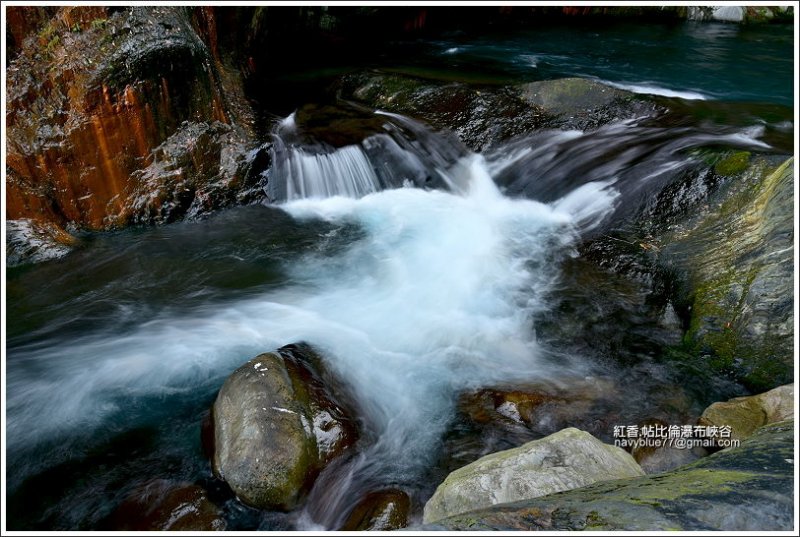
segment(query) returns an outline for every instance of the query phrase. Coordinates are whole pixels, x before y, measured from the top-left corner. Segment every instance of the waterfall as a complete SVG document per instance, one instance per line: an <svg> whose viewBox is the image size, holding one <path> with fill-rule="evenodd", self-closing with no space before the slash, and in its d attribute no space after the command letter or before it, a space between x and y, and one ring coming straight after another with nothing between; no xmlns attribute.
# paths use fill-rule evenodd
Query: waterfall
<svg viewBox="0 0 800 537"><path fill-rule="evenodd" d="M398 115L377 111L373 117L383 120L382 131L365 136L360 142L337 147L309 138L293 114L278 123L273 134L272 167L268 172L267 194L273 201L288 201L307 198L319 199L337 196L356 198L386 189L414 186L424 188L448 188L436 170L446 170L468 152L455 137L435 133L422 124Z"/></svg>
<svg viewBox="0 0 800 537"><path fill-rule="evenodd" d="M323 472L298 518L300 527L336 529L363 492L391 485L417 492L440 452L442 438L454 417L457 397L465 391L524 379L553 380L592 373L592 365L579 356L566 357L548 351L536 341L534 320L549 310L563 261L572 255L583 234L599 227L624 203L620 190L648 177L639 163L660 172L688 147L684 133L648 140L649 131L622 124L591 133L553 131L508 147L497 157L472 154L456 141L400 116L377 114L382 128L357 142L336 146L304 139L302 122L290 116L275 129L268 192L278 202L271 207L240 207L204 222L185 223L121 236L122 245L103 237L70 272L69 258L54 277L62 288L86 288L86 273L96 278L87 292L53 302L52 320L9 350L8 411L9 465L18 469L12 488L26 477L67 460L108 432L147 426L161 430L158 449L167 454L175 446L175 426L187 420L173 414L175 400L204 397L210 402L226 376L251 357L302 340L320 350L328 367L355 397L365 432L357 455ZM735 132L714 139L694 134L691 142L699 145L721 139L730 145L753 147L756 141ZM187 449L196 455L197 423L183 423ZM175 306L189 295L199 297L187 307ZM110 323L128 315L123 329ZM541 198L509 197L509 191ZM106 315L108 303L119 307Z"/></svg>
<svg viewBox="0 0 800 537"><path fill-rule="evenodd" d="M323 198L335 196L343 196L356 198L382 189L381 182L362 147L353 145L341 148L330 153L313 154L302 149L287 150L287 154L280 164L286 191L286 199L291 200L305 198Z"/></svg>

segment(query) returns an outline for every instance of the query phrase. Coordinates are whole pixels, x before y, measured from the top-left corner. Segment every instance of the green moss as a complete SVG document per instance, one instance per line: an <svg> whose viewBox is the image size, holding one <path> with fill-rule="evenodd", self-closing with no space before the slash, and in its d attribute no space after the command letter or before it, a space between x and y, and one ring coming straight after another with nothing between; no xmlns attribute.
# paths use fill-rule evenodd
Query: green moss
<svg viewBox="0 0 800 537"><path fill-rule="evenodd" d="M738 151L732 153L726 157L716 162L714 166L714 170L717 175L728 176L739 174L747 169L750 158L750 152L744 151Z"/></svg>
<svg viewBox="0 0 800 537"><path fill-rule="evenodd" d="M724 200L692 233L693 248L707 253L697 259L698 266L692 271L691 317L683 341L683 348L690 354L702 358L710 370L732 376L754 390L761 391L790 380L789 369L781 356L785 355L784 343L775 340L767 334L757 341L747 335L743 325L747 322L747 298L752 285L764 267L757 259L742 261L745 250L759 243L767 209L771 202L791 178L793 159L788 159L775 169L760 159L749 164L746 175L737 181L735 188ZM740 151L715 164L727 173L734 169L730 161L747 162L750 154ZM712 153L700 153L698 157L706 159L714 158Z"/></svg>
<svg viewBox="0 0 800 537"><path fill-rule="evenodd" d="M108 23L108 19L101 19L97 18L99 19L95 19L90 22L90 28L93 30L97 30L101 29Z"/></svg>
<svg viewBox="0 0 800 537"><path fill-rule="evenodd" d="M60 37L59 35L55 35L47 44L45 48L45 52L50 53L52 53L55 48L57 47L60 42Z"/></svg>

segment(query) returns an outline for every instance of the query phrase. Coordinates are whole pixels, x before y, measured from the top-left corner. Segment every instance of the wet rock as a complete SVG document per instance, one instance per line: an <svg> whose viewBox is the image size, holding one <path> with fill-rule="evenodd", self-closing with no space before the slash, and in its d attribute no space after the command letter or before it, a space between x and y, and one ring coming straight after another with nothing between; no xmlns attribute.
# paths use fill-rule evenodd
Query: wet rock
<svg viewBox="0 0 800 537"><path fill-rule="evenodd" d="M607 379L597 377L571 378L558 383L540 382L514 386L487 388L462 394L459 399L459 411L473 422L480 425L495 424L515 424L524 425L529 430L542 436L554 433L567 427L592 428L591 434L598 434L602 425L598 421L618 397L617 388Z"/></svg>
<svg viewBox="0 0 800 537"><path fill-rule="evenodd" d="M490 453L513 448L570 427L578 428L607 443L613 443L615 427L639 424L652 417L669 424L693 423L701 410L694 405L684 386L676 385L664 369L654 365L641 364L628 367L624 375L611 378L597 376L560 378L558 382L540 382L482 389L461 394L458 401L458 414L444 440L444 457L441 464L444 471L452 471ZM630 404L630 397L635 397L641 401L634 409ZM635 386L639 395L632 395L631 386Z"/></svg>
<svg viewBox="0 0 800 537"><path fill-rule="evenodd" d="M53 7L35 6L9 6L6 12L6 44L10 61L18 54L24 40L29 36L40 29L55 13L57 8Z"/></svg>
<svg viewBox="0 0 800 537"><path fill-rule="evenodd" d="M225 530L226 524L218 507L211 502L203 488L195 484L174 482L167 480L157 479L148 482L135 490L125 498L110 518L110 525L114 530L125 531L220 531Z"/></svg>
<svg viewBox="0 0 800 537"><path fill-rule="evenodd" d="M7 266L14 266L26 263L37 263L62 257L68 253L77 240L71 235L53 223L35 221L28 219L6 221L6 260Z"/></svg>
<svg viewBox="0 0 800 537"><path fill-rule="evenodd" d="M341 97L359 102L371 107L406 115L425 121L438 129L448 129L456 133L463 143L474 150L483 150L501 141L544 126L546 118L543 112L520 98L513 90L506 88L480 88L458 83L448 83L395 74L369 72L346 76L340 81L338 92Z"/></svg>
<svg viewBox="0 0 800 537"><path fill-rule="evenodd" d="M491 86L429 80L404 75L375 72L350 74L338 82L338 96L372 107L399 113L423 120L436 128L452 130L470 149L484 151L512 138L546 127L573 129L595 128L615 120L653 113L657 107L647 99L592 81L574 78L548 81L516 86Z"/></svg>
<svg viewBox="0 0 800 537"><path fill-rule="evenodd" d="M631 449L631 454L646 474L652 474L665 472L690 463L708 454L704 448L700 447L691 448L687 446L683 448L673 446L668 443L658 446L649 446L645 444L637 445ZM670 425L662 420L650 419L638 424L640 431L643 426L656 425L666 427Z"/></svg>
<svg viewBox="0 0 800 537"><path fill-rule="evenodd" d="M667 445L663 445L656 448L634 448L632 455L646 474L657 474L671 470L695 461L707 455L708 451L704 448L700 447L689 449L678 448Z"/></svg>
<svg viewBox="0 0 800 537"><path fill-rule="evenodd" d="M518 448L489 455L450 474L426 504L424 511L424 522L429 523L457 514L493 505L533 498L584 486L599 481L643 475L643 471L631 456L621 449L601 442L588 433L570 427L540 440L533 441Z"/></svg>
<svg viewBox="0 0 800 537"><path fill-rule="evenodd" d="M705 410L697 422L701 425L722 427L726 426L730 427L730 438L741 440L749 437L760 427L769 424L794 418L794 384L790 384L753 396L735 398L725 402L714 403Z"/></svg>
<svg viewBox="0 0 800 537"><path fill-rule="evenodd" d="M243 139L250 136L237 85L220 62L215 59L193 27L189 11L183 8L153 7L110 9L85 6L61 8L28 40L8 67L7 125L8 141L8 167L16 179L8 182L7 216L13 219L25 218L60 226L94 230L118 227L150 218L151 204L140 205L140 179L158 165L153 150L175 133L183 123L226 123L243 135L219 137L218 143L226 148L223 153L244 154ZM227 162L230 158L212 158L199 166L219 166L201 193L217 194L241 187L238 174ZM191 205L193 191L176 181L174 192L153 194L154 198L181 198L180 206ZM226 203L199 200L195 207L215 206ZM168 181L156 181L158 187L170 186ZM194 154L194 161L202 160L204 153Z"/></svg>
<svg viewBox="0 0 800 537"><path fill-rule="evenodd" d="M400 490L391 489L368 493L355 507L339 531L387 531L403 528L407 525L410 508L410 500L407 494Z"/></svg>
<svg viewBox="0 0 800 537"><path fill-rule="evenodd" d="M319 358L307 346L286 346L275 352L260 355L236 370L224 383L213 406L214 447L213 466L215 474L226 482L242 501L252 506L267 509L291 509L308 489L322 468L351 445L356 439L356 427L323 382L318 370L321 365Z"/></svg>
<svg viewBox="0 0 800 537"><path fill-rule="evenodd" d="M750 158L750 164L709 198L708 207L674 225L660 237L654 256L661 269L681 274L685 283L678 291L677 302L688 303L689 320L684 342L695 354L704 358L711 369L741 381L752 390L761 391L792 381L793 295L793 187L794 159L790 158L776 165L775 158Z"/></svg>
<svg viewBox="0 0 800 537"><path fill-rule="evenodd" d="M527 530L665 531L669 530L788 531L794 526L794 421L785 421L763 427L738 447L724 450L673 471L657 475L631 478L599 483L553 495L478 510L444 519L423 528L430 530L467 530L476 531L499 530Z"/></svg>
<svg viewBox="0 0 800 537"><path fill-rule="evenodd" d="M556 116L572 116L580 114L588 115L610 105L616 101L632 98L632 93L614 88L593 80L572 77L560 79L534 82L520 86L519 89L522 97L528 102L545 110L549 113Z"/></svg>
<svg viewBox="0 0 800 537"><path fill-rule="evenodd" d="M258 201L265 197L261 176L246 173L252 163L253 155L250 150L248 135L239 127L218 122L208 123L196 123L184 122L171 136L151 152L151 163L146 167L134 172L132 185L126 190L125 195L130 201L133 223L168 223L184 217L193 217L227 206Z"/></svg>

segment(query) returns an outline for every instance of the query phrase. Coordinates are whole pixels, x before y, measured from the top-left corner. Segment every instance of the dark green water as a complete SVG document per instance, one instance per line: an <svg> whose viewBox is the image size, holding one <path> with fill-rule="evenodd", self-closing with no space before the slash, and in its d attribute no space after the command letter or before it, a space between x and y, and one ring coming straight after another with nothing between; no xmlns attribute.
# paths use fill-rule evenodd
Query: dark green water
<svg viewBox="0 0 800 537"><path fill-rule="evenodd" d="M662 93L676 92L680 96L727 101L765 102L792 106L794 93L793 58L793 25L742 26L733 24L684 22L677 24L636 24L632 23L588 24L576 26L548 26L533 30L481 36L455 35L442 39L418 42L416 67L487 78L491 76L518 81L543 80L573 76L594 78L630 87L636 91Z"/></svg>

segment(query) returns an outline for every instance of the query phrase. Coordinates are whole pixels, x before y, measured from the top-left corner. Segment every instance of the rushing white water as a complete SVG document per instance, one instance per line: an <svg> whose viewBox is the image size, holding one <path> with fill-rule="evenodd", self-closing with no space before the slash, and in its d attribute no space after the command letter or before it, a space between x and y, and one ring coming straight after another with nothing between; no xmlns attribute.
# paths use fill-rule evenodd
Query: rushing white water
<svg viewBox="0 0 800 537"><path fill-rule="evenodd" d="M119 410L125 399L190 390L194 384L225 374L253 355L291 342L306 341L323 349L333 370L355 390L369 426L378 436L386 463L400 474L419 467L430 455L447 421L454 394L461 389L519 377L521 371L544 376L552 371L541 363L530 316L546 305L543 298L557 272L555 265L575 241L575 221L595 218L612 208L614 193L600 184L588 184L553 204L505 198L496 188L481 157L471 155L445 174L461 193L400 187L356 198L305 199L287 203L282 208L298 219L324 219L337 224L357 224L365 233L335 258L309 256L292 268L294 285L234 304L220 305L191 314L158 316L126 335L97 334L54 347L15 350L40 371L33 378L25 368L10 370L8 435L18 447L78 427L93 428Z"/></svg>
<svg viewBox="0 0 800 537"><path fill-rule="evenodd" d="M438 169L446 170L467 151L456 139L435 133L423 125L400 115L376 110L371 116L384 122L382 131L366 135L360 142L335 148L323 142L310 145L304 137L307 133L305 127L297 123L296 114L292 114L276 126L272 151L272 166L266 191L272 200L280 202L302 199L320 199L338 196L356 198L386 189L413 185L426 187L443 186L440 182L433 181L431 175Z"/></svg>
<svg viewBox="0 0 800 537"><path fill-rule="evenodd" d="M287 158L286 171L287 199L322 198L338 195L357 197L380 190L380 182L366 154L360 146L350 145L329 153L315 154L306 152L302 149L294 149Z"/></svg>

